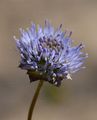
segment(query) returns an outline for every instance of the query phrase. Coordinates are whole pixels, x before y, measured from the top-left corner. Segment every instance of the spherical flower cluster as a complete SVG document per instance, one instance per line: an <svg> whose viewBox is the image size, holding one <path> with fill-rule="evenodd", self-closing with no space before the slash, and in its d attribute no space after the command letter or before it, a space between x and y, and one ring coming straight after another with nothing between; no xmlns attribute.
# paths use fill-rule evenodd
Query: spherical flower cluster
<svg viewBox="0 0 97 120"><path fill-rule="evenodd" d="M43 29L39 24L37 28L35 24L34 24L28 29L25 31L22 29L20 29L21 35L20 39L16 39L16 43L18 48L20 52L21 59L19 67L22 69L28 70L27 71L28 76L29 74L30 81L43 80L47 81L57 86L60 86L62 80L67 79L71 79L71 74L74 73L84 67L81 65L83 65L84 60L87 56L88 55L83 52L82 51L83 45L81 44L77 46L73 46L72 43L72 41L70 37L71 35L71 31L69 35L66 35L66 32L62 32L61 27L62 29L62 25L61 25L55 30L52 26L48 21L45 21L45 25Z"/></svg>

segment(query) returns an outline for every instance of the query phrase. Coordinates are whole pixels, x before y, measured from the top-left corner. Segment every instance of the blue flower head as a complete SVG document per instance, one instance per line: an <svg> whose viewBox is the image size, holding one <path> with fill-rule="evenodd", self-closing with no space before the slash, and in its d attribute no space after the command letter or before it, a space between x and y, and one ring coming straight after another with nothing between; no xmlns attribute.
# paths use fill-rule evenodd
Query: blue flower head
<svg viewBox="0 0 97 120"><path fill-rule="evenodd" d="M72 46L72 41L70 37L71 35L71 31L69 35L66 35L66 32L62 32L61 28L62 26L61 24L58 29L54 30L54 29L51 24L47 21L45 21L45 25L43 29L41 26L36 27L35 24L31 24L33 25L28 29L25 31L22 29L20 29L21 35L20 39L16 39L16 43L18 48L20 52L21 59L19 67L22 69L28 70L27 71L28 76L29 74L30 82L38 80L44 80L49 82L57 86L60 86L62 80L67 79L71 79L71 74L74 73L82 68L83 68L83 62L87 56L88 55L83 52L82 51L83 45L81 44L77 46Z"/></svg>

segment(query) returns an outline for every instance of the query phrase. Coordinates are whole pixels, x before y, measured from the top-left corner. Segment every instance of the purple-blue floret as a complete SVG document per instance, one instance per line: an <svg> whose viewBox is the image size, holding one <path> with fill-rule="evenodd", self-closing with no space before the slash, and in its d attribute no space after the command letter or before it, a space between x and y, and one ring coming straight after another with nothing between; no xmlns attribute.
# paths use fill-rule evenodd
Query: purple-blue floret
<svg viewBox="0 0 97 120"><path fill-rule="evenodd" d="M39 24L37 28L35 24L34 24L28 29L25 31L22 29L20 29L21 35L20 39L16 39L16 43L20 53L21 59L19 67L22 69L28 70L27 71L27 75L28 73L31 82L34 81L43 79L57 86L60 86L62 80L67 79L71 79L71 74L76 72L80 70L82 68L84 68L83 65L84 60L87 58L87 54L85 54L82 50L84 46L81 44L77 46L73 46L72 43L72 41L70 37L71 35L71 31L69 35L66 35L66 32L62 32L61 27L62 29L62 25L61 25L55 30L52 26L48 21L45 21L45 25L43 29Z"/></svg>

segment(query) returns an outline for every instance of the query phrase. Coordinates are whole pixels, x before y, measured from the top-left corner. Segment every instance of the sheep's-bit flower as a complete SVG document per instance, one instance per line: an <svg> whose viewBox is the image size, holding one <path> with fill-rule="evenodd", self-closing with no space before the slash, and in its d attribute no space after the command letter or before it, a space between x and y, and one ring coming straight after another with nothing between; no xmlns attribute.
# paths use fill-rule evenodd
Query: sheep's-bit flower
<svg viewBox="0 0 97 120"><path fill-rule="evenodd" d="M67 79L71 79L71 74L74 73L82 68L83 68L83 62L84 60L87 56L88 55L81 51L83 47L83 45L81 44L77 46L72 46L72 41L70 37L71 35L71 31L68 36L67 34L66 36L66 32L62 32L61 28L62 26L61 24L58 29L54 30L54 29L48 21L45 21L45 25L43 29L39 24L37 28L36 28L35 24L31 24L33 25L28 29L25 31L22 29L20 29L21 35L20 39L16 39L17 46L20 52L21 58L20 65L18 66L22 69L28 70L27 71L28 76L29 74L30 82L38 80L44 80L49 82L55 85L56 86L60 86L62 80Z"/></svg>

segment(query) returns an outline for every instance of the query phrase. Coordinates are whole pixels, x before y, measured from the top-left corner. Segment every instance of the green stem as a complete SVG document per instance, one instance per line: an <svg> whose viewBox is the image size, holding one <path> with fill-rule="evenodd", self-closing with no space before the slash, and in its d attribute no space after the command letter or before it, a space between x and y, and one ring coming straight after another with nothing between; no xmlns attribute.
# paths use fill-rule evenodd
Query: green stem
<svg viewBox="0 0 97 120"><path fill-rule="evenodd" d="M33 113L36 102L41 88L43 84L43 80L40 80L36 90L33 98L29 109L28 115L28 119L26 120L31 120Z"/></svg>

